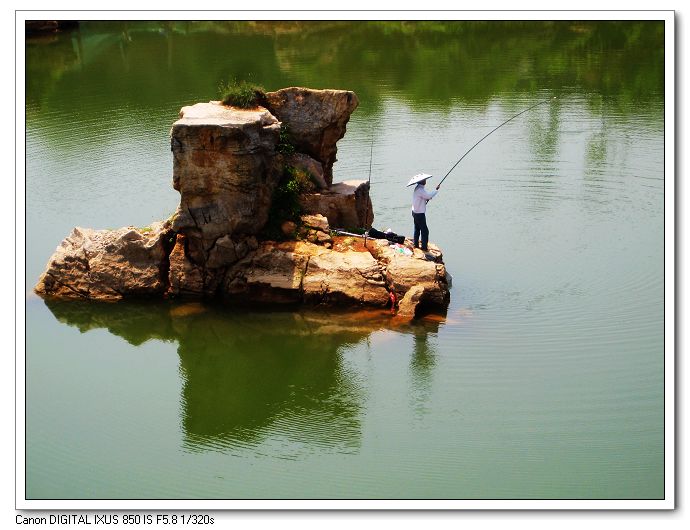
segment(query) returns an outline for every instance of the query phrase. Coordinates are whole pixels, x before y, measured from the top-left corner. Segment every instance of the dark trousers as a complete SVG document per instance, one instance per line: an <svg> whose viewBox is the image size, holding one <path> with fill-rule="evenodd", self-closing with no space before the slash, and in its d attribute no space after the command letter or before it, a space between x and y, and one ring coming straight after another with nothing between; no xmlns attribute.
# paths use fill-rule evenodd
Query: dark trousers
<svg viewBox="0 0 690 530"><path fill-rule="evenodd" d="M414 247L418 247L420 232L421 234L421 249L425 251L427 250L427 246L429 234L429 230L426 223L426 218L425 213L413 213L412 214L414 222Z"/></svg>

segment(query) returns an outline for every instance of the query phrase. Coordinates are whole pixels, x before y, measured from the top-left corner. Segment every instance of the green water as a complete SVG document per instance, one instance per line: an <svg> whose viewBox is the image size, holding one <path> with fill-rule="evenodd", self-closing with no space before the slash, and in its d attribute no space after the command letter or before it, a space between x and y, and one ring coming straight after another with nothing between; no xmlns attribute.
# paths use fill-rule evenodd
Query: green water
<svg viewBox="0 0 690 530"><path fill-rule="evenodd" d="M663 263L664 127L663 23L221 23L90 23L71 33L27 41L26 278L26 497L32 499L231 498L663 499L664 495ZM376 228L411 234L409 177L420 171L442 176L465 150L499 123L540 100L557 97L507 125L476 148L449 177L427 211L432 240L441 246L454 281L447 317L400 327L384 315L352 315L323 312L253 312L210 305L46 303L30 292L52 252L73 227L114 228L168 218L180 199L172 187L169 130L182 105L217 98L216 86L231 77L250 78L270 89L294 85L355 90L361 102L338 146L335 180L367 177L373 135L372 193Z"/></svg>

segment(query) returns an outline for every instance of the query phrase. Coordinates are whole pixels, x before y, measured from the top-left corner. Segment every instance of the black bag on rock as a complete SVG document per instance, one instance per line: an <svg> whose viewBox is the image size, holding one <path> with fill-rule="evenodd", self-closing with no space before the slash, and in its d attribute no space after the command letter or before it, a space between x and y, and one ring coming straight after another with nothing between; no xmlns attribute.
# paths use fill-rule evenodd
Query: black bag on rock
<svg viewBox="0 0 690 530"><path fill-rule="evenodd" d="M368 230L368 237L375 239L386 239L392 242L402 244L405 240L405 236L399 235L392 232L382 232L372 227Z"/></svg>

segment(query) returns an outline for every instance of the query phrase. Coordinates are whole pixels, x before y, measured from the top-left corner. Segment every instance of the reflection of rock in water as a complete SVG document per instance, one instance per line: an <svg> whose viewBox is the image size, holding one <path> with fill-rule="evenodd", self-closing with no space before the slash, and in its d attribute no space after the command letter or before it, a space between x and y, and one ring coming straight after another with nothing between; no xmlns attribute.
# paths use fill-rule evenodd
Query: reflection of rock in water
<svg viewBox="0 0 690 530"><path fill-rule="evenodd" d="M225 450L267 442L280 444L282 453L292 454L307 451L327 451L349 452L359 447L361 433L360 414L363 397L356 378L343 364L341 353L343 347L356 344L377 330L398 327L401 331L418 333L438 330L438 322L419 322L411 324L393 319L385 312L373 311L337 314L310 312L257 313L249 314L198 304L180 304L132 302L118 304L52 300L44 301L57 319L84 332L91 329L104 328L134 345L139 345L150 339L179 342L178 352L183 379L181 422L184 430L186 450Z"/></svg>
<svg viewBox="0 0 690 530"><path fill-rule="evenodd" d="M94 329L104 328L114 335L121 337L130 344L137 346L151 339L171 341L175 338L169 313L170 305L144 301L130 302L125 304L107 303L95 303L87 301L52 299L44 300L47 306L59 321L78 328L82 333Z"/></svg>
<svg viewBox="0 0 690 530"><path fill-rule="evenodd" d="M291 445L300 444L343 451L359 446L360 427L359 416L361 397L356 383L344 370L338 350L342 346L360 341L366 334L345 329L332 333L319 333L317 325L293 313L269 314L251 320L244 315L214 313L191 317L180 322L181 339L179 351L185 382L183 393L184 412L182 419L189 447L232 446L262 443L268 431Z"/></svg>

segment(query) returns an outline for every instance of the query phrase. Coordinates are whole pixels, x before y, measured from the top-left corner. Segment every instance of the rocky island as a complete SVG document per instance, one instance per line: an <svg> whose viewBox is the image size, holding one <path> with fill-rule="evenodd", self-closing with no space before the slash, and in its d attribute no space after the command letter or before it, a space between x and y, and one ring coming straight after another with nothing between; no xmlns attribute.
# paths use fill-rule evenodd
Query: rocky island
<svg viewBox="0 0 690 530"><path fill-rule="evenodd" d="M127 227L114 230L96 230L77 227L60 243L34 289L40 296L111 301L139 297L214 299L243 304L293 304L388 307L409 319L427 311L444 311L449 301L449 279L439 248L430 244L431 255L412 248L411 240L391 245L387 239L364 239L340 234L332 229L370 229L374 218L367 180L333 183L337 141L344 136L348 119L359 103L353 91L321 90L293 87L263 94L261 104L249 109L236 108L214 101L183 107L171 131L174 188L180 193L180 204L171 218L143 228Z"/></svg>

